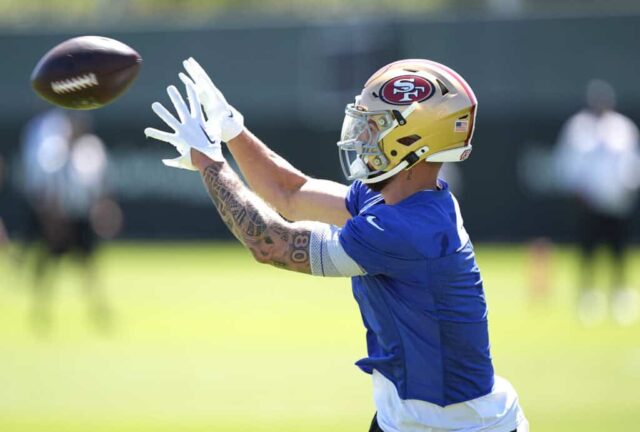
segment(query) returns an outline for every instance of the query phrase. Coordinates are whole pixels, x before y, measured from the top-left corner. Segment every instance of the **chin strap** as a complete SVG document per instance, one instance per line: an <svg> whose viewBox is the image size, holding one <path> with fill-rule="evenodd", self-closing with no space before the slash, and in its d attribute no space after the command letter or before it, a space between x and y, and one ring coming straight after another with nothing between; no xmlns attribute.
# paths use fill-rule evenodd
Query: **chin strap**
<svg viewBox="0 0 640 432"><path fill-rule="evenodd" d="M424 146L413 152L409 154L395 167L391 170L370 178L361 179L362 183L369 184L376 183L387 179L395 175L401 171L409 168L416 164L424 154L428 152L429 148L428 146Z"/></svg>

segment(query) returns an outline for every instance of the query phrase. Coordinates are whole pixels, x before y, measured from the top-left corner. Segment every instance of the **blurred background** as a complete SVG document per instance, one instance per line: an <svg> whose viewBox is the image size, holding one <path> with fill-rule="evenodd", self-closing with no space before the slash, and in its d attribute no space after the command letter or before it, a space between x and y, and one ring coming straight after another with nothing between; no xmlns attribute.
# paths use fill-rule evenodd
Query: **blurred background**
<svg viewBox="0 0 640 432"><path fill-rule="evenodd" d="M345 105L352 101L366 79L382 65L401 58L429 58L454 68L471 84L480 102L473 156L463 164L446 167L446 175L459 199L467 228L476 246L490 308L490 329L497 372L513 382L534 431L628 431L640 424L640 325L637 321L637 295L640 282L640 220L636 202L640 177L637 128L640 117L639 55L640 3L634 0L325 0L108 0L0 0L0 313L0 431L286 431L365 431L374 412L369 379L351 364L365 354L364 330L347 280L320 280L260 266L233 240L214 210L196 174L164 167L159 160L172 156L170 148L144 139L144 126L161 126L149 107L154 100L167 101L165 86L176 83L182 60L192 55L206 68L229 101L244 114L247 126L275 150L309 175L342 181L336 148ZM95 34L116 38L135 48L145 61L133 88L113 104L84 116L53 110L32 92L28 77L43 53L68 37Z"/></svg>

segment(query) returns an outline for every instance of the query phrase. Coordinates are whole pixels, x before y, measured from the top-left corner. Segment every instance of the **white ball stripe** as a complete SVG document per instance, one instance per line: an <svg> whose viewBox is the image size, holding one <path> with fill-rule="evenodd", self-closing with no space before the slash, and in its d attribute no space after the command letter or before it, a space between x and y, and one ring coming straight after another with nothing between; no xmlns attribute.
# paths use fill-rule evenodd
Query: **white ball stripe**
<svg viewBox="0 0 640 432"><path fill-rule="evenodd" d="M78 77L74 77L64 80L51 82L51 87L54 93L59 94L63 94L70 93L81 90L87 88L96 86L99 84L96 75L93 73L89 73Z"/></svg>

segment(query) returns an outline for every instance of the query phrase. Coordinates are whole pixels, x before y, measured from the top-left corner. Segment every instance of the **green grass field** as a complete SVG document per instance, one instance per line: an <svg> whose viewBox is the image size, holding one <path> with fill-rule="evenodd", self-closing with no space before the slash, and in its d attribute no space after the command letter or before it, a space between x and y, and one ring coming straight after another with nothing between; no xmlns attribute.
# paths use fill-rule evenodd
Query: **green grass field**
<svg viewBox="0 0 640 432"><path fill-rule="evenodd" d="M232 244L136 244L120 243L103 248L98 258L101 280L116 313L115 327L109 336L97 334L89 321L79 273L73 262L63 262L55 282L54 325L48 338L37 338L28 326L29 288L24 272L17 272L4 254L0 253L0 431L123 431L366 431L373 412L369 378L352 364L365 353L364 332L348 280L316 278L290 273L253 263L249 254ZM496 371L513 382L534 431L631 431L640 426L640 325L621 328L609 322L592 329L583 329L575 319L573 304L578 266L573 250L556 250L552 261L553 289L548 299L531 304L528 283L527 255L523 247L479 246L477 250L490 308L490 326ZM633 281L640 281L640 266L632 265ZM634 252L633 263L640 263L640 253Z"/></svg>

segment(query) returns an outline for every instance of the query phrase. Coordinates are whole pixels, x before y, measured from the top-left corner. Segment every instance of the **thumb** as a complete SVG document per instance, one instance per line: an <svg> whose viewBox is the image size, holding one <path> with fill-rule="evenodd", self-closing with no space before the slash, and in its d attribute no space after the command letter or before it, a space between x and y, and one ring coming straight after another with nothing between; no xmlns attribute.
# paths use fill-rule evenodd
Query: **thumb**
<svg viewBox="0 0 640 432"><path fill-rule="evenodd" d="M172 159L163 159L162 161L164 165L171 167L189 170L197 170L191 163L189 155L186 155L182 155L176 158Z"/></svg>

